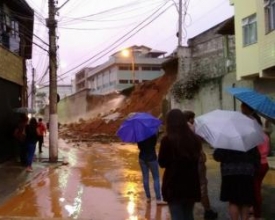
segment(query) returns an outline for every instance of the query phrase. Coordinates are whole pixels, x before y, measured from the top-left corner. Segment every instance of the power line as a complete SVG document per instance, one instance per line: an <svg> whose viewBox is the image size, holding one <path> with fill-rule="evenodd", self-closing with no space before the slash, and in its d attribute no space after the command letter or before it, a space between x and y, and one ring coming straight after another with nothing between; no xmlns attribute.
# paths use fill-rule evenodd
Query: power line
<svg viewBox="0 0 275 220"><path fill-rule="evenodd" d="M166 3L160 7L153 13L139 24L127 33L114 42L113 41L112 45L116 44L120 41L126 36L132 32L144 23L153 16L164 7L167 3ZM67 73L72 71L76 69L84 64L88 62L92 59L99 55L99 54L103 53L111 47L108 47L104 49L104 50L97 54L93 56L87 60L78 65L70 70L65 72L65 73L61 74L63 75L67 74Z"/></svg>
<svg viewBox="0 0 275 220"><path fill-rule="evenodd" d="M124 42L120 42L119 45L114 45L116 44L134 30L136 31L133 33L125 39L123 40L125 41L129 39L145 27L147 26L155 20L161 15L168 9L171 7L172 7L172 5L168 6L168 7L158 14L150 21L138 29L137 29L139 25L140 27L141 25L141 24L146 22L148 19L149 18L156 14L159 10L163 8L167 3L166 3L156 11L150 16L147 18L136 27L132 30L130 31L122 37L114 42L112 45L114 46L112 47L110 47L106 48L99 53L90 58L77 66L66 72L60 75L60 77L66 75L73 70L74 70L86 63L93 59L102 53L105 53L93 61L94 62L100 59L112 51L117 47L123 43ZM136 28L137 30L135 30Z"/></svg>
<svg viewBox="0 0 275 220"><path fill-rule="evenodd" d="M142 11L139 9L148 8L148 6L143 6L145 5L141 6L143 7L133 8L130 10L123 11L121 12L117 12L114 14L109 14L105 15L103 14L107 12L114 12L112 11L118 8L118 7L101 12L94 14L93 14L86 16L78 18L71 18L71 20L66 21L62 22L61 20L60 24L62 24L59 26L64 26L68 24L66 23L72 24L74 21L74 25L77 21L79 23L88 22L92 21L92 22L96 21L97 22L109 22L123 20L127 20L127 19L135 17L135 16L132 16L133 13L131 12L135 11L137 12ZM123 18L119 19L110 19L111 16L116 15L124 14L126 13L130 13L131 15L131 17L127 17L123 16ZM91 20L86 18L98 16L97 15L104 15L104 17L102 18L105 20L95 19ZM152 6L159 2L155 2L152 4L151 2L150 6ZM136 16L138 16L142 15L140 14ZM122 6L119 6L121 7L120 10L121 8L122 10ZM105 18L108 16L108 19ZM151 11L150 7L149 10ZM162 1L161 1L162 3L164 2ZM126 6L124 6L123 7L127 7ZM159 3L158 5L160 5ZM129 7L128 5L127 6L128 7ZM148 12L144 12L146 13Z"/></svg>
<svg viewBox="0 0 275 220"><path fill-rule="evenodd" d="M73 18L71 19L76 20L83 19L91 17L98 15L100 15L104 14L108 12L116 11L120 9L126 8L133 5L137 4L138 1L134 1L136 2L129 3L121 6L119 6L109 9L105 10L100 12L87 15L81 17Z"/></svg>
<svg viewBox="0 0 275 220"><path fill-rule="evenodd" d="M129 26L134 24L137 22L132 22L132 23L119 26L106 27L98 28L85 28L69 27L58 27L61 29L72 30L87 31L102 30L102 31L114 29L117 29Z"/></svg>

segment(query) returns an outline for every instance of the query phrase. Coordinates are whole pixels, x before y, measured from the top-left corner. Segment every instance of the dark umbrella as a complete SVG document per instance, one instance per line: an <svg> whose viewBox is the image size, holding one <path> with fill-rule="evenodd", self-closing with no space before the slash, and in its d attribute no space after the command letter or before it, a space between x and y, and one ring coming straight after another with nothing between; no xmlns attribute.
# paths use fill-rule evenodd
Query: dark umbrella
<svg viewBox="0 0 275 220"><path fill-rule="evenodd" d="M17 113L28 114L34 114L37 112L35 110L27 107L18 107L20 108L16 108L12 110Z"/></svg>
<svg viewBox="0 0 275 220"><path fill-rule="evenodd" d="M159 128L161 124L161 121L153 116L147 113L136 113L132 116L131 116L124 121L118 130L117 133L121 140L125 142L136 143L144 140L153 135L157 133Z"/></svg>
<svg viewBox="0 0 275 220"><path fill-rule="evenodd" d="M271 119L274 123L275 119L275 103L272 99L265 95L257 92L251 89L245 88L228 88L227 91L240 101L246 104L259 114L268 119Z"/></svg>

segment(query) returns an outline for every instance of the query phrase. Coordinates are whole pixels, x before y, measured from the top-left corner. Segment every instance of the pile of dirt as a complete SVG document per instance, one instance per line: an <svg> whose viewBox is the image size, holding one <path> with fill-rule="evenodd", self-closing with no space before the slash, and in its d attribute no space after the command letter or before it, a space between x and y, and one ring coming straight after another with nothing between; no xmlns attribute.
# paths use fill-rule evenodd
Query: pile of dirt
<svg viewBox="0 0 275 220"><path fill-rule="evenodd" d="M122 107L119 108L114 111L110 112L110 114L116 113L118 116L112 120L107 120L103 118L108 115L103 115L87 120L82 120L77 123L72 123L67 125L63 125L60 131L60 137L66 139L70 139L76 141L87 141L102 140L113 141L118 140L116 133L119 127L123 121L130 113L137 112L147 112L157 117L161 115L162 111L162 107L163 99L176 78L176 74L166 74L161 77L157 79L140 84L138 84L129 96L125 101Z"/></svg>

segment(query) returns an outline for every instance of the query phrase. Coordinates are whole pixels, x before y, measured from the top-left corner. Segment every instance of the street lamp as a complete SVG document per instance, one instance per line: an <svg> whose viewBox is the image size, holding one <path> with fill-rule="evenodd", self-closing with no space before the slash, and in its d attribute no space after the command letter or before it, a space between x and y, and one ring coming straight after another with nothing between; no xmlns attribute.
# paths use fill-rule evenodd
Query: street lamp
<svg viewBox="0 0 275 220"><path fill-rule="evenodd" d="M128 48L130 49L126 49L122 50L122 56L126 57L130 57L131 59L131 65L132 77L133 85L135 85L136 78L135 75L135 59L134 55L133 48Z"/></svg>

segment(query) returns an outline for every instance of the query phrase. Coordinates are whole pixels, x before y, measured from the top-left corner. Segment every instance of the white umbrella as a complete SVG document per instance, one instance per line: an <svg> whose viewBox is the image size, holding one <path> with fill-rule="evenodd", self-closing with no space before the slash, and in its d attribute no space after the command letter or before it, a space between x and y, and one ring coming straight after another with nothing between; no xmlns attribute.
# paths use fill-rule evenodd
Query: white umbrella
<svg viewBox="0 0 275 220"><path fill-rule="evenodd" d="M195 119L195 132L204 139L211 145L215 148L227 149L232 150L236 150L245 152L260 144L264 142L264 136L262 127L254 120L250 118L239 112L223 110L215 110L200 116Z"/></svg>

